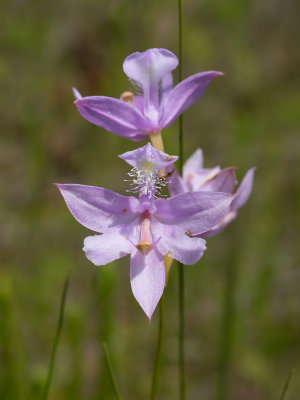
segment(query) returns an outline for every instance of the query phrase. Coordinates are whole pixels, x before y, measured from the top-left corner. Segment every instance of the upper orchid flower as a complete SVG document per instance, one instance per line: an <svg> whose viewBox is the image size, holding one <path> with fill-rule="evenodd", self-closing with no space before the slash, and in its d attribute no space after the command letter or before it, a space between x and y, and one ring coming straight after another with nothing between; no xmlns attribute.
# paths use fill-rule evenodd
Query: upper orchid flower
<svg viewBox="0 0 300 400"><path fill-rule="evenodd" d="M176 170L173 173L171 182L169 184L169 190L172 197L183 193L201 191L218 192L233 193L237 182L235 173L236 167L230 167L222 170L219 166L212 168L203 168L203 154L201 149L197 149L186 162L183 168L183 177L179 176ZM245 204L251 194L253 183L255 167L248 170L241 183L235 193L238 195L231 204L228 212L218 224L210 230L201 234L200 237L207 238L215 235L222 231L237 215L237 210Z"/></svg>
<svg viewBox="0 0 300 400"><path fill-rule="evenodd" d="M140 93L134 96L129 92L119 99L101 96L82 97L78 91L73 89L76 99L75 103L81 115L89 121L107 130L135 141L139 141L151 137L170 125L175 121L178 116L199 99L212 79L222 74L221 72L211 71L199 73L191 76L172 88L173 84L172 71L178 66L178 59L173 53L165 49L158 49L154 48L141 53L137 51L126 58L123 64L123 69L125 73L138 89Z"/></svg>
<svg viewBox="0 0 300 400"><path fill-rule="evenodd" d="M199 260L206 248L204 239L190 236L200 234L209 230L215 226L228 211L234 196L226 193L217 193L199 192L184 194L171 198L165 199L156 197L162 184L162 180L158 175L158 171L171 165L177 158L168 155L154 148L148 142L146 146L119 156L134 168L129 174L133 179L134 191L139 194L139 198L131 196L123 196L100 187L88 186L73 184L61 184L57 185L70 211L77 221L86 227L101 234L87 237L84 242L84 250L86 257L96 265L104 265L127 254L131 254L130 278L133 294L150 320L155 308L164 290L165 280L164 255L168 255L185 264L193 264Z"/></svg>

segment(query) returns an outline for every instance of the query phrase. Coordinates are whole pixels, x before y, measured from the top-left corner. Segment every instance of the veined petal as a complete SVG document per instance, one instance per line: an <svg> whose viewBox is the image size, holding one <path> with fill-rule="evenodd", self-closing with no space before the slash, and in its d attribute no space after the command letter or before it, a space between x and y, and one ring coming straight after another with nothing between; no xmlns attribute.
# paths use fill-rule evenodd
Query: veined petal
<svg viewBox="0 0 300 400"><path fill-rule="evenodd" d="M182 177L179 175L177 170L175 168L168 182L168 187L171 197L185 193L188 191L185 183Z"/></svg>
<svg viewBox="0 0 300 400"><path fill-rule="evenodd" d="M227 225L233 221L236 217L237 216L237 212L235 211L229 211L214 228L209 231L203 233L198 236L205 239L215 236L225 229Z"/></svg>
<svg viewBox="0 0 300 400"><path fill-rule="evenodd" d="M156 247L146 254L141 253L139 250L135 250L132 254L130 268L130 276L132 291L136 299L149 319L150 320L155 309L163 293L165 285L165 277L164 258L162 254L158 251Z"/></svg>
<svg viewBox="0 0 300 400"><path fill-rule="evenodd" d="M115 225L131 223L138 214L139 201L134 196L123 196L116 193L100 187L80 185L76 184L56 184L60 191L73 217L80 223L87 228L97 232L104 232L106 229Z"/></svg>
<svg viewBox="0 0 300 400"><path fill-rule="evenodd" d="M118 156L125 160L128 164L138 169L143 168L153 169L154 168L158 171L173 164L178 158L177 156L171 156L155 148L149 143L148 144L133 151L129 151Z"/></svg>
<svg viewBox="0 0 300 400"><path fill-rule="evenodd" d="M164 225L158 222L153 220L152 226L152 230L154 237L161 237L161 238L157 245L158 250L163 254L168 253L169 257L173 258L186 265L191 265L197 262L201 258L203 254L206 249L206 243L203 239L195 237L189 237L179 225L179 227L172 225Z"/></svg>
<svg viewBox="0 0 300 400"><path fill-rule="evenodd" d="M126 58L123 64L123 69L126 75L131 79L139 83L143 90L144 96L144 114L152 121L157 122L159 115L159 84L167 74L168 74L178 66L178 58L171 52L165 49L155 49L150 49L144 52L137 52L132 54Z"/></svg>
<svg viewBox="0 0 300 400"><path fill-rule="evenodd" d="M201 172L203 168L203 153L202 149L198 148L186 161L183 167L183 177L186 178L189 174L199 172Z"/></svg>
<svg viewBox="0 0 300 400"><path fill-rule="evenodd" d="M161 82L160 93L160 102L162 101L165 96L170 92L173 87L173 74L170 72L164 76Z"/></svg>
<svg viewBox="0 0 300 400"><path fill-rule="evenodd" d="M148 137L147 132L151 131L151 128L147 120L137 108L121 100L102 96L91 96L82 98L75 101L77 107L80 114L88 121L109 131L128 138L134 141L139 141Z"/></svg>
<svg viewBox="0 0 300 400"><path fill-rule="evenodd" d="M179 230L180 229L192 236L198 235L211 229L220 222L221 219L226 215L235 196L227 193L211 192L194 192L192 193L187 193L170 198L165 200L161 199L157 199L154 204L157 208L155 215L162 224L169 225L177 225Z"/></svg>
<svg viewBox="0 0 300 400"><path fill-rule="evenodd" d="M219 166L212 168L203 168L200 172L192 173L192 172L187 175L184 179L185 182L187 187L187 191L191 192L198 191L209 191L205 189L204 188L206 183L214 179L221 170Z"/></svg>
<svg viewBox="0 0 300 400"><path fill-rule="evenodd" d="M163 111L159 124L160 129L167 127L173 123L175 119L189 107L199 99L212 79L217 76L224 75L220 72L212 71L205 72L193 75L184 80L174 87L165 98L162 105Z"/></svg>
<svg viewBox="0 0 300 400"><path fill-rule="evenodd" d="M125 256L132 251L133 245L129 242L128 238L121 234L119 230L115 228L111 228L105 233L101 235L96 235L85 238L83 250L90 261L97 266L105 265L117 259L121 258Z"/></svg>
<svg viewBox="0 0 300 400"><path fill-rule="evenodd" d="M222 170L216 174L213 178L206 181L201 185L201 190L206 191L218 192L233 193L236 183L237 183L235 173L236 167L229 167L227 168Z"/></svg>
<svg viewBox="0 0 300 400"><path fill-rule="evenodd" d="M236 194L240 195L232 202L231 210L236 210L238 209L245 204L248 199L250 195L252 190L254 177L254 173L256 169L254 166L253 168L249 169L243 179L240 185L236 191Z"/></svg>

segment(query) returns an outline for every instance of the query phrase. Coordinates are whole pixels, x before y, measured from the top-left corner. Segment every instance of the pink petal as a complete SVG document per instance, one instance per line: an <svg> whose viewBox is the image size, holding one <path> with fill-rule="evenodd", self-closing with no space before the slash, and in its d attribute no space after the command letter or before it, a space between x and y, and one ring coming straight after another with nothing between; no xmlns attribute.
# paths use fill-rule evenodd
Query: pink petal
<svg viewBox="0 0 300 400"><path fill-rule="evenodd" d="M112 228L105 233L101 235L96 235L85 238L84 243L83 251L85 252L87 258L94 264L98 266L107 264L115 260L125 256L132 251L133 247L129 240L124 236L120 233L118 229Z"/></svg>
<svg viewBox="0 0 300 400"><path fill-rule="evenodd" d="M224 169L217 173L214 178L208 180L201 185L201 190L208 191L218 192L233 193L236 183L237 183L235 173L236 168L234 167L230 167L225 169Z"/></svg>
<svg viewBox="0 0 300 400"><path fill-rule="evenodd" d="M171 156L155 148L148 142L145 146L139 148L119 155L120 158L125 160L128 164L136 168L141 168L145 163L149 163L153 164L157 171L158 171L173 164L178 158L177 156ZM146 169L148 165L146 164Z"/></svg>
<svg viewBox="0 0 300 400"><path fill-rule="evenodd" d="M203 168L203 153L202 149L198 148L186 161L183 168L183 177L186 178L188 174L192 173L201 172Z"/></svg>
<svg viewBox="0 0 300 400"><path fill-rule="evenodd" d="M123 196L116 193L100 187L71 184L56 184L60 191L70 211L75 219L84 226L96 232L103 232L109 227L116 225L130 223L138 214L139 201L134 197Z"/></svg>
<svg viewBox="0 0 300 400"><path fill-rule="evenodd" d="M187 235L182 227L178 227L173 225L164 225L156 221L153 221L152 226L152 230L154 237L161 237L161 238L157 245L158 250L163 254L169 253L169 257L173 258L184 264L188 265L192 265L198 261L202 256L206 248L205 240L195 237L192 238Z"/></svg>
<svg viewBox="0 0 300 400"><path fill-rule="evenodd" d="M123 69L126 75L131 79L139 83L143 89L144 99L144 114L151 120L156 122L159 116L159 84L161 80L178 66L178 58L171 52L165 49L158 49L154 48L141 53L137 52L132 54L126 58L123 64Z"/></svg>
<svg viewBox="0 0 300 400"><path fill-rule="evenodd" d="M211 229L220 222L221 219L226 215L235 196L227 193L209 192L195 192L191 193L187 193L170 198L165 200L161 199L156 199L155 206L157 207L156 216L162 224L177 226L181 231L182 229L193 236L198 235Z"/></svg>
<svg viewBox="0 0 300 400"><path fill-rule="evenodd" d="M150 320L155 309L163 293L165 285L165 276L164 259L163 255L158 252L157 248L154 248L146 255L137 250L133 252L131 257L130 274L131 285L134 296Z"/></svg>
<svg viewBox="0 0 300 400"><path fill-rule="evenodd" d="M171 196L175 196L181 194L182 194L188 191L184 181L178 173L176 169L175 168L171 176L168 180L168 188Z"/></svg>
<svg viewBox="0 0 300 400"><path fill-rule="evenodd" d="M73 94L76 100L78 100L82 98L81 94L80 93L76 88L72 87Z"/></svg>
<svg viewBox="0 0 300 400"><path fill-rule="evenodd" d="M172 124L177 117L181 114L189 107L199 99L207 87L211 80L217 76L224 75L220 72L212 71L208 71L202 73L196 74L189 77L183 81L173 88L165 98L163 103L164 109L159 125L162 129L163 127L167 127Z"/></svg>
<svg viewBox="0 0 300 400"><path fill-rule="evenodd" d="M192 192L195 191L211 191L205 189L205 184L209 182L217 176L217 175L220 171L220 167L218 165L217 167L211 168L205 168L201 169L201 171L194 173L190 173L185 177L185 181L188 191Z"/></svg>
<svg viewBox="0 0 300 400"><path fill-rule="evenodd" d="M218 234L226 228L228 224L232 222L237 216L237 212L235 211L229 211L215 227L209 231L202 233L202 234L198 236L205 239L212 237Z"/></svg>
<svg viewBox="0 0 300 400"><path fill-rule="evenodd" d="M134 141L139 141L148 137L147 132L151 131L149 123L147 120L137 108L121 100L102 96L91 96L82 98L75 101L77 107L80 114L88 121L109 131L128 138Z"/></svg>
<svg viewBox="0 0 300 400"><path fill-rule="evenodd" d="M238 209L245 204L248 199L250 195L252 190L254 177L254 173L256 169L254 166L253 168L249 169L243 179L240 185L236 191L236 194L240 195L232 202L231 210L236 210Z"/></svg>

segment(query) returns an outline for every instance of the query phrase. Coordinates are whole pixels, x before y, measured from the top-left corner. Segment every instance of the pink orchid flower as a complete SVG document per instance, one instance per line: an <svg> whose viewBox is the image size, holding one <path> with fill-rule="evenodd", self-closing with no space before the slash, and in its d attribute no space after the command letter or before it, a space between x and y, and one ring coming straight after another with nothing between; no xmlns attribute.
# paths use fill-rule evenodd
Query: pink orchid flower
<svg viewBox="0 0 300 400"><path fill-rule="evenodd" d="M80 224L98 233L93 236L88 236L84 241L83 249L87 258L96 265L104 265L129 254L131 255L130 268L130 276L132 291L136 299L150 320L165 287L165 278L164 255L168 255L184 264L194 264L201 258L206 247L204 239L197 237L189 237L199 235L210 230L226 215L235 196L227 193L207 192L199 192L182 194L171 198L157 198L163 182L158 173L161 169L166 168L173 164L179 157L171 157L148 144L142 148L124 153L120 157L133 167L130 173L133 185L133 191L139 194L139 198L132 196L124 196L100 187L88 186L73 184L56 184L60 191L71 213Z"/></svg>
<svg viewBox="0 0 300 400"><path fill-rule="evenodd" d="M140 95L132 96L126 101L104 96L98 96L82 97L76 89L72 89L76 99L75 103L79 112L86 120L107 130L134 141L140 141L148 138L150 134L156 133L169 126L176 120L178 116L199 99L212 79L223 74L216 71L209 71L196 74L189 77L181 82L173 88L172 71L178 66L178 59L173 53L165 49L154 48L143 52L136 52L127 57L122 65L125 73L138 89Z"/></svg>
<svg viewBox="0 0 300 400"><path fill-rule="evenodd" d="M201 149L197 149L186 162L183 168L183 174L182 178L175 169L171 180L168 186L171 196L174 196L189 192L197 192L201 191L212 192L217 192L234 193L237 182L235 173L236 167L230 167L222 170L219 166L212 168L203 168L203 153ZM200 237L207 238L215 235L221 232L237 215L237 210L247 202L252 190L254 177L255 167L248 170L241 183L235 192L238 196L233 200L228 211L218 223L211 229L201 234Z"/></svg>

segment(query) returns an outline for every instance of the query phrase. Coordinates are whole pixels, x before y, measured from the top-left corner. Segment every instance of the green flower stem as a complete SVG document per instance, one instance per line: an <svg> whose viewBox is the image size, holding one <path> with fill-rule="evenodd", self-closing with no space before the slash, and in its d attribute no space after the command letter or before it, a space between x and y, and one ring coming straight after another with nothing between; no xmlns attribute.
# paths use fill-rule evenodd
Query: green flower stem
<svg viewBox="0 0 300 400"><path fill-rule="evenodd" d="M111 382L115 395L118 400L122 400L121 399L118 388L116 383L115 374L114 374L111 360L107 344L104 341L102 344L104 352L106 362Z"/></svg>
<svg viewBox="0 0 300 400"><path fill-rule="evenodd" d="M162 295L159 305L159 321L158 334L155 361L152 379L151 392L150 398L151 400L155 400L157 392L158 386L160 367L162 355L163 333L164 335L164 295Z"/></svg>
<svg viewBox="0 0 300 400"><path fill-rule="evenodd" d="M285 398L286 393L288 389L292 376L294 372L294 369L291 369L287 378L281 395L280 400L284 400Z"/></svg>
<svg viewBox="0 0 300 400"><path fill-rule="evenodd" d="M178 263L178 287L179 285L178 306L179 327L178 332L178 350L179 372L179 396L180 400L185 400L185 374L184 351L184 267L182 263ZM179 83L182 79L182 5L181 0L178 0L178 33L179 55ZM179 118L179 171L182 176L183 164L183 120L181 115Z"/></svg>
<svg viewBox="0 0 300 400"><path fill-rule="evenodd" d="M63 324L66 298L68 287L69 285L70 275L69 273L67 277L65 280L62 293L60 305L59 315L57 327L54 339L51 356L49 365L47 378L44 387L41 399L46 400L48 397L49 390L53 374L54 367L56 356L57 349L58 345Z"/></svg>
<svg viewBox="0 0 300 400"><path fill-rule="evenodd" d="M178 278L179 288L178 305L179 319L178 342L178 349L179 371L179 396L180 400L185 400L185 373L184 350L184 293L184 266L182 263L178 263Z"/></svg>

